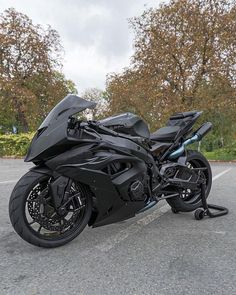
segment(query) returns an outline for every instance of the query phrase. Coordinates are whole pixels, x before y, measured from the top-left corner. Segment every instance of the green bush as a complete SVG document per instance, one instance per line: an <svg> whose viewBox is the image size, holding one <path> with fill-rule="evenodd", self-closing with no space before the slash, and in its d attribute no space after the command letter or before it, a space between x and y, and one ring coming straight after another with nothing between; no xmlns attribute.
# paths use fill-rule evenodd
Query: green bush
<svg viewBox="0 0 236 295"><path fill-rule="evenodd" d="M25 156L31 141L34 134L32 133L24 133L15 135L15 134L0 135L0 156ZM229 145L223 148L212 148L214 149L209 148L211 143L210 139L207 143L204 139L201 150L208 159L213 160L223 160L227 161L232 160L236 160L236 140ZM191 146L192 149L197 149L197 144Z"/></svg>
<svg viewBox="0 0 236 295"><path fill-rule="evenodd" d="M204 152L205 156L210 160L220 160L227 161L236 160L236 142L234 142L230 145L229 145L226 147L218 149L208 152Z"/></svg>
<svg viewBox="0 0 236 295"><path fill-rule="evenodd" d="M28 133L26 134L12 134L0 135L0 156L25 156L33 135L32 133Z"/></svg>

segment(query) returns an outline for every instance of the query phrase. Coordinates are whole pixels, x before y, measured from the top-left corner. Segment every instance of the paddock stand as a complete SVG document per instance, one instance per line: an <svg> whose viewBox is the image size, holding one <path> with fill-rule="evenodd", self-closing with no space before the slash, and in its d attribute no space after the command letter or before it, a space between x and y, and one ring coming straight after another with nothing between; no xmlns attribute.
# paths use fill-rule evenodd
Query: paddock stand
<svg viewBox="0 0 236 295"><path fill-rule="evenodd" d="M200 220L207 216L211 218L213 218L221 216L228 214L229 210L227 208L220 206L211 204L207 204L206 196L205 192L206 190L206 186L205 182L202 182L200 186L201 192L202 208L199 208L194 212L194 216L196 220ZM211 212L210 209L216 210L216 212Z"/></svg>

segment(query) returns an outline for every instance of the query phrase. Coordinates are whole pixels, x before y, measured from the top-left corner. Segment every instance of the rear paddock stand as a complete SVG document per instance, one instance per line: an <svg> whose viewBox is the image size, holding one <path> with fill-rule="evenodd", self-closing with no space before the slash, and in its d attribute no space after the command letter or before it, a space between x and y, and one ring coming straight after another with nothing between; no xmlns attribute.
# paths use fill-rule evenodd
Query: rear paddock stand
<svg viewBox="0 0 236 295"><path fill-rule="evenodd" d="M200 220L207 216L211 218L213 218L221 216L228 214L229 210L227 208L220 206L211 204L207 204L206 195L205 193L206 189L206 184L203 182L200 187L201 191L202 208L198 208L194 213L194 216L196 220ZM216 212L211 212L210 209L216 210Z"/></svg>

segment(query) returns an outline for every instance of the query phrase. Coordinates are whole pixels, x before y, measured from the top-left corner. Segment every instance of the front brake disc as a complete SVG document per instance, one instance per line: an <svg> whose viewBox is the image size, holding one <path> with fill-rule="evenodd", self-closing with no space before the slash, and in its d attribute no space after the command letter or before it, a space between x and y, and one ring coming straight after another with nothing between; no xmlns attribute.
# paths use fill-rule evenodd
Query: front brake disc
<svg viewBox="0 0 236 295"><path fill-rule="evenodd" d="M54 208L48 202L45 198L41 196L40 191L41 193L41 188L42 187L38 186L37 187L33 189L28 199L28 211L31 217L34 221L38 223L44 228L51 231L62 231L67 228L73 225L78 215L78 210L75 209L75 212L73 212L69 219L65 219L68 213L63 216L58 215Z"/></svg>

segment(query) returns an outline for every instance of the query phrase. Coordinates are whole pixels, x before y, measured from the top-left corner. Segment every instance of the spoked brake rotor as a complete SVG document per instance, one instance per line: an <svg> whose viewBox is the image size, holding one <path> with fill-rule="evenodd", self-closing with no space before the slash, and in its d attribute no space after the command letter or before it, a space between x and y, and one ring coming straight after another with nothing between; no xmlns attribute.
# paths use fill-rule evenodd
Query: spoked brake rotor
<svg viewBox="0 0 236 295"><path fill-rule="evenodd" d="M85 206L82 202L79 193L70 191L70 195L66 203L65 209L63 214L59 214L55 209L53 205L52 200L47 187L43 188L41 184L38 184L31 192L29 196L27 202L27 206L30 217L34 220L30 223L39 223L40 227L50 231L57 232L61 232L70 227L74 224L77 218L79 213Z"/></svg>

